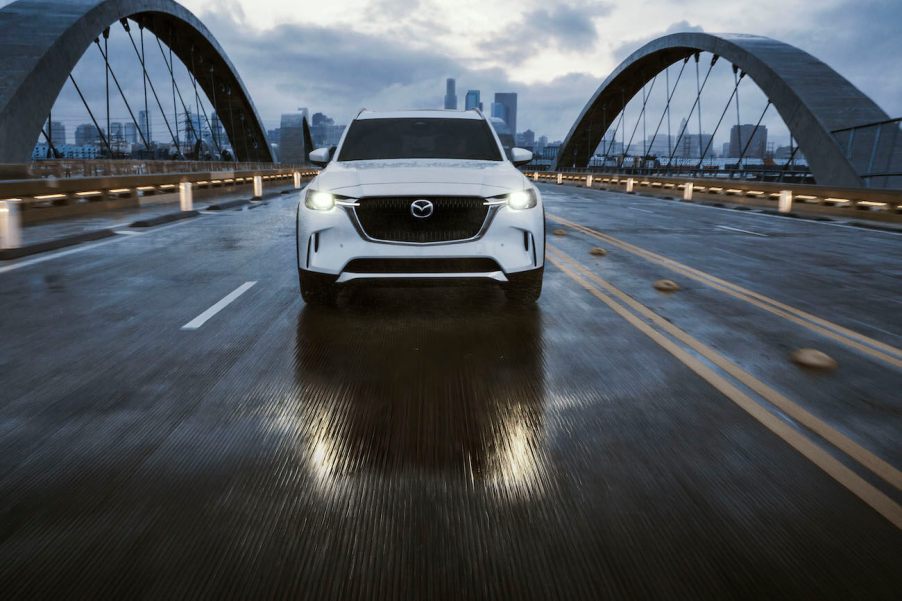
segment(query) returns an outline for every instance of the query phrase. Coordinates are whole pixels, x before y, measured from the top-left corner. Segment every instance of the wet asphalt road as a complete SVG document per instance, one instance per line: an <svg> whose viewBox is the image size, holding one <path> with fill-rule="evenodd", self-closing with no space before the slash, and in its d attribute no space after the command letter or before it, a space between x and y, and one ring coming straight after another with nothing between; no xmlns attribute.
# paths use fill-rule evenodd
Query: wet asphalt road
<svg viewBox="0 0 902 601"><path fill-rule="evenodd" d="M895 599L902 590L900 405L902 235L594 191L545 186L550 248L543 298L533 310L510 307L494 287L349 289L336 309L305 308L297 293L292 197L281 197L251 210L229 211L91 245L35 263L0 265L0 597L19 598L456 599L741 598ZM726 288L653 259L662 256L827 321L828 326ZM819 348L839 361L834 372L805 371L787 360L800 347ZM252 281L241 295L195 330L181 329L231 292ZM651 286L659 277L676 280L682 290L666 295ZM588 254L595 245L609 251L603 258Z"/></svg>

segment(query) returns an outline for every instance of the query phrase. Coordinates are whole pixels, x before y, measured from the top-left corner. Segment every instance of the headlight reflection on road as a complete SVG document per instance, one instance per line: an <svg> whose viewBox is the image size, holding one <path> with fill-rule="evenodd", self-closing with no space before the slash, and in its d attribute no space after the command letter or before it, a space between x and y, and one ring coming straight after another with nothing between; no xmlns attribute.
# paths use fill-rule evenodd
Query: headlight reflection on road
<svg viewBox="0 0 902 601"><path fill-rule="evenodd" d="M489 462L488 482L495 488L505 491L507 496L515 498L533 498L544 494L543 484L546 467L543 444L544 433L522 419L513 418L505 424L493 445L495 451Z"/></svg>

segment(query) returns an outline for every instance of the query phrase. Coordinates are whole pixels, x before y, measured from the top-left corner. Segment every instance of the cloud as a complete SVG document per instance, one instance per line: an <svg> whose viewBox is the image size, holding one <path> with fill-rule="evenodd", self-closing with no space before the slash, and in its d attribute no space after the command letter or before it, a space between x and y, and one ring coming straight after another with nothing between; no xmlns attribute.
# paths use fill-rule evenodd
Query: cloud
<svg viewBox="0 0 902 601"><path fill-rule="evenodd" d="M273 128L278 122L278 115L302 106L328 114L343 122L351 118L362 107L377 109L408 108L439 108L443 100L445 77L458 78L460 103L466 89L481 89L486 107L494 91L517 91L520 95L520 123L558 136L567 131L584 103L598 84L597 77L583 73L563 74L546 82L528 84L511 79L503 69L478 65L437 50L431 51L415 47L403 38L388 38L336 28L291 24L260 32L246 31L236 25L231 17L207 15L205 21L232 57L268 126Z"/></svg>
<svg viewBox="0 0 902 601"><path fill-rule="evenodd" d="M610 13L613 5L603 2L589 2L575 5L565 5L561 4L548 8L543 7L527 12L519 22L505 25L503 29L480 42L479 47L483 52L492 54L512 64L519 64L537 52L550 47L569 52L586 51L594 47L598 40L598 32L594 21Z"/></svg>
<svg viewBox="0 0 902 601"><path fill-rule="evenodd" d="M704 29L700 26L690 24L686 19L672 24L662 31L656 33L643 36L641 38L628 40L619 44L613 48L612 53L618 63L623 61L631 54L646 44L658 38L675 33L694 32L704 32Z"/></svg>

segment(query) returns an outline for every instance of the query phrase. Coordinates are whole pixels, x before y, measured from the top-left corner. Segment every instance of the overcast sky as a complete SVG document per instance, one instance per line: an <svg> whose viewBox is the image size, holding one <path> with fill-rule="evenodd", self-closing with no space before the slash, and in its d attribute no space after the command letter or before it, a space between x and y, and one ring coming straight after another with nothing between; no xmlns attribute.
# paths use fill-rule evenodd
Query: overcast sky
<svg viewBox="0 0 902 601"><path fill-rule="evenodd" d="M212 30L237 65L266 121L300 105L324 111L344 122L359 108L440 107L446 76L457 77L461 105L466 88L481 88L484 102L496 91L519 91L519 124L553 137L562 137L600 81L633 49L665 32L688 30L750 33L769 36L798 46L827 62L863 90L893 116L902 116L902 0L647 0L614 2L589 0L563 2L544 0L338 0L311 2L292 0L184 0Z"/></svg>
<svg viewBox="0 0 902 601"><path fill-rule="evenodd" d="M652 0L620 1L578 0L565 2L529 0L335 0L311 2L296 0L182 0L212 31L236 65L268 128L277 126L280 114L305 106L345 122L361 107L384 109L441 106L445 77L457 77L459 103L468 88L480 89L486 106L496 91L519 92L519 129L531 128L554 139L564 136L583 106L604 77L632 50L666 32L693 30L763 34L798 46L828 63L874 99L890 116L902 115L902 0ZM757 117L753 101L743 122Z"/></svg>

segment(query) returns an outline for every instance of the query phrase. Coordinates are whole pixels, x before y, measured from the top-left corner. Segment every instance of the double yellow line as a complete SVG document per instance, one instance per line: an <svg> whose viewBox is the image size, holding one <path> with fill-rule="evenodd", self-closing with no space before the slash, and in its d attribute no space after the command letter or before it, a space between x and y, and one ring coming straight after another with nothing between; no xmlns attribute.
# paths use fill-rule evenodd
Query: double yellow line
<svg viewBox="0 0 902 601"><path fill-rule="evenodd" d="M569 227L640 257L733 297L744 301L825 337L840 343L896 368L902 368L902 350L811 314L761 294L737 285L621 240L591 228L578 224L556 215L546 214L550 220Z"/></svg>
<svg viewBox="0 0 902 601"><path fill-rule="evenodd" d="M836 430L825 422L742 369L723 356L677 327L585 267L563 252L549 244L547 248L549 260L564 273L640 331L647 336L846 488L886 518L898 528L902 528L902 506L845 465L824 448L787 423L738 386L740 384L822 438L897 489L902 489L902 472ZM697 358L687 348L702 356L720 369L720 373Z"/></svg>

